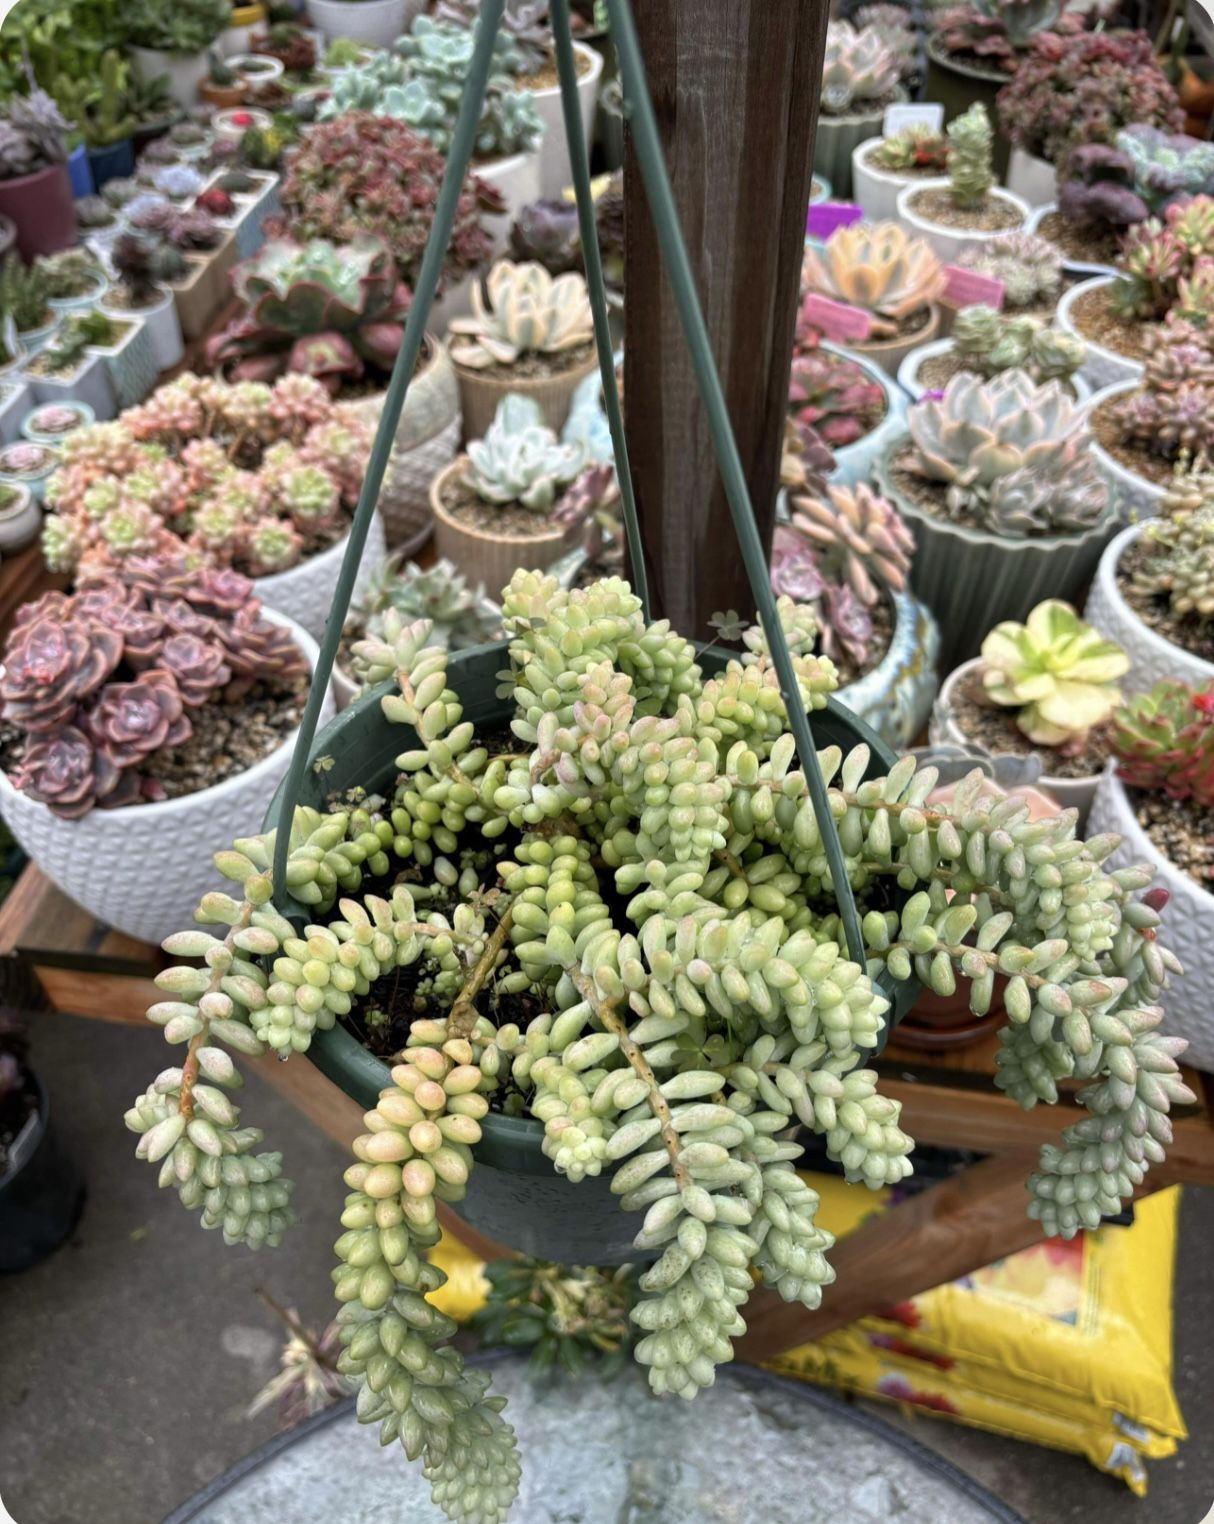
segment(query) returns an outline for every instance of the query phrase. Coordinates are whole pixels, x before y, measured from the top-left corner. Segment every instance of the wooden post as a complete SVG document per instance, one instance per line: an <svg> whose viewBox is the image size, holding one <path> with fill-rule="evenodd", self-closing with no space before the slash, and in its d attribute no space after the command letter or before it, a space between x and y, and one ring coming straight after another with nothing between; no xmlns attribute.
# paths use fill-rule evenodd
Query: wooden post
<svg viewBox="0 0 1214 1524"><path fill-rule="evenodd" d="M825 0L640 0L634 9L654 106L698 290L764 542L770 546L778 477L828 7ZM649 217L639 168L629 147L625 172L627 297L625 319L627 433L654 609L687 635L709 636L707 621L716 610L754 611L686 348Z"/></svg>

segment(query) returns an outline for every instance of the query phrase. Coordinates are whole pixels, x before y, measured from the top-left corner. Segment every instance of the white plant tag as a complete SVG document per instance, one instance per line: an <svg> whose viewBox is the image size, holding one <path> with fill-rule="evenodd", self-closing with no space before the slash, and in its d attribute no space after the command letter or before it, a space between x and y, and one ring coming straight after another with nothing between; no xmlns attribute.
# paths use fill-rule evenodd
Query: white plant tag
<svg viewBox="0 0 1214 1524"><path fill-rule="evenodd" d="M944 106L938 103L895 103L886 108L883 121L882 136L889 137L912 126L924 126L935 132L939 132L943 126Z"/></svg>

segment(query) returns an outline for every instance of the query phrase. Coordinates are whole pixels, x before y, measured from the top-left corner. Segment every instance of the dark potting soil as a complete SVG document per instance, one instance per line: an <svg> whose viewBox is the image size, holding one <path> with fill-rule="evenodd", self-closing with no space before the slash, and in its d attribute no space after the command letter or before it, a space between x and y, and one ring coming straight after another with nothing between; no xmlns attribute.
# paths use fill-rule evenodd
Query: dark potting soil
<svg viewBox="0 0 1214 1524"><path fill-rule="evenodd" d="M484 502L458 473L453 472L443 484L440 495L443 506L459 524L483 533L503 538L531 539L551 533L555 527L545 511L531 509L520 503L498 504Z"/></svg>
<svg viewBox="0 0 1214 1524"><path fill-rule="evenodd" d="M1002 754L1027 755L1035 752L1041 755L1043 774L1058 778L1081 778L1101 773L1110 754L1111 727L1107 725L1090 731L1082 748L1072 754L1034 743L1016 725L1017 710L995 704L986 696L979 669L973 669L956 682L950 696L950 713L967 738L991 756Z"/></svg>
<svg viewBox="0 0 1214 1524"><path fill-rule="evenodd" d="M194 734L182 745L152 758L144 771L160 781L168 798L184 797L245 772L283 744L299 726L307 696L307 683L301 682L289 688L262 686L232 702L219 697L191 713Z"/></svg>
<svg viewBox="0 0 1214 1524"><path fill-rule="evenodd" d="M928 305L912 312L899 321L896 334L891 337L876 337L871 341L865 341L877 345L886 342L904 342L931 325L933 309ZM864 353L865 345L861 344L856 346L860 353Z"/></svg>
<svg viewBox="0 0 1214 1524"><path fill-rule="evenodd" d="M516 76L516 83L519 88L534 91L540 91L559 87L559 76L555 56L550 52L543 65L531 74ZM593 61L582 53L575 51L576 72L579 77L586 75L593 66Z"/></svg>
<svg viewBox="0 0 1214 1524"><path fill-rule="evenodd" d="M943 187L918 189L908 200L907 208L920 218L942 227L963 231L998 232L1020 228L1024 219L1021 211L1014 203L990 193L975 207L962 207L956 203L950 189Z"/></svg>
<svg viewBox="0 0 1214 1524"><path fill-rule="evenodd" d="M1078 263L1114 265L1120 256L1120 237L1113 232L1086 224L1069 221L1056 210L1045 215L1038 224L1037 234L1051 243L1068 259Z"/></svg>
<svg viewBox="0 0 1214 1524"><path fill-rule="evenodd" d="M561 377L585 364L595 354L595 346L592 340L584 344L555 354L525 353L509 364L495 363L484 367L462 367L466 373L476 377L484 377L495 381L512 383L521 380L541 379L546 380Z"/></svg>
<svg viewBox="0 0 1214 1524"><path fill-rule="evenodd" d="M890 475L895 487L915 507L931 518L982 532L988 532L969 511L952 512L947 505L947 487L945 483L931 480L910 469L910 462L916 458L916 450L908 443L890 462ZM1027 536L1024 538L1043 538L1046 536Z"/></svg>
<svg viewBox="0 0 1214 1524"><path fill-rule="evenodd" d="M1214 893L1214 808L1199 808L1192 803L1174 800L1162 795L1130 790L1129 797L1138 820L1158 850L1176 867L1187 874L1203 889Z"/></svg>
<svg viewBox="0 0 1214 1524"><path fill-rule="evenodd" d="M1142 540L1133 541L1120 558L1115 572L1118 591L1129 607L1152 631L1170 643L1203 660L1214 663L1214 621L1189 615L1182 616L1174 613L1165 594L1155 595L1141 591L1134 586L1134 576L1149 564L1148 550Z"/></svg>
<svg viewBox="0 0 1214 1524"><path fill-rule="evenodd" d="M1153 453L1138 443L1124 438L1114 416L1116 407L1133 394L1125 393L1106 401L1093 410L1089 419L1092 432L1100 444L1116 461L1127 469L1161 486L1167 486L1172 479L1175 463L1174 459Z"/></svg>
<svg viewBox="0 0 1214 1524"><path fill-rule="evenodd" d="M982 374L977 368L968 364L955 350L948 353L932 356L920 364L918 371L918 383L927 390L942 390L954 376L968 370L975 374ZM1064 387L1072 396L1076 395L1070 382L1064 382Z"/></svg>
<svg viewBox="0 0 1214 1524"><path fill-rule="evenodd" d="M1078 332L1088 341L1129 359L1142 360L1145 353L1145 335L1151 326L1136 319L1123 319L1111 310L1108 298L1109 286L1092 288L1079 296L1070 308L1071 321Z"/></svg>

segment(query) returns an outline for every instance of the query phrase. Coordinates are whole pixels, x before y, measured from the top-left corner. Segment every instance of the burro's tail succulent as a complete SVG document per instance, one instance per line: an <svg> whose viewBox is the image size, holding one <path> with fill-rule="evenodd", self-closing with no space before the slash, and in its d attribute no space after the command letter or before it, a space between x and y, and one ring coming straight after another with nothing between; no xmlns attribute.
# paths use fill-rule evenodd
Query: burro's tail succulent
<svg viewBox="0 0 1214 1524"><path fill-rule="evenodd" d="M602 1176L637 1222L636 1249L650 1257L633 1317L643 1335L635 1350L655 1393L694 1397L732 1355L756 1273L783 1298L815 1308L834 1277L815 1192L796 1174L798 1126L820 1134L849 1179L881 1188L907 1176L912 1143L867 1061L887 1023L889 981L920 979L944 995L965 975L974 1011L988 1011L998 975L1007 980L998 1084L1025 1107L1056 1099L1058 1082L1075 1078L1090 1114L1043 1151L1029 1206L1046 1232L1071 1235L1117 1211L1163 1154L1170 1106L1191 1099L1174 1063L1184 1044L1158 1035L1158 999L1177 962L1158 938L1145 868L1104 869L1116 838L1076 839L1074 811L1034 821L1021 800L983 797L979 773L961 782L947 809L928 804L937 775L906 757L884 772L864 745L798 758L764 634L747 631L742 653L705 678L694 647L663 622L647 626L628 584L609 578L569 593L552 577L518 571L502 597L513 743L490 751L465 713L459 664L426 643L427 622L398 626L385 662L396 682L380 703L403 748L387 775L291 820L286 883L311 924L289 921L274 907L273 834L243 839L215 859L233 889L203 898L199 929L168 940L177 964L156 977L164 997L148 1013L182 1051L126 1116L159 1180L233 1243L272 1243L289 1224L290 1186L231 1101L236 1056L304 1053L315 1034L383 999L389 973L409 992L383 1088L353 1149L334 1274L346 1374L358 1385L357 1414L420 1462L441 1508L463 1524L500 1524L513 1502L520 1466L501 1402L446 1342L454 1326L428 1299L445 1278L425 1257L438 1238L437 1206L464 1196L476 1144L500 1112L533 1117L535 1146L572 1182ZM864 961L849 958L805 777L819 768L862 915ZM806 709L825 705L835 671L816 655L813 613L782 599L780 611Z"/></svg>

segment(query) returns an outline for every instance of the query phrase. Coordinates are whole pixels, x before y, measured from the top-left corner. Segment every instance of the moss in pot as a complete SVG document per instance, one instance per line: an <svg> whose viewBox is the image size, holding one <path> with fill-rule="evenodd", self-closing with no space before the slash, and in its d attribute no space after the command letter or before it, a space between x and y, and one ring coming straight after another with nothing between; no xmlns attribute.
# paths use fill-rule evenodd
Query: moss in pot
<svg viewBox="0 0 1214 1524"><path fill-rule="evenodd" d="M1009 192L996 188L992 162L993 131L985 108L978 102L948 125L948 178L905 187L897 199L897 216L930 242L942 259L951 263L967 244L998 234L1021 230L1029 216L1027 205Z"/></svg>

